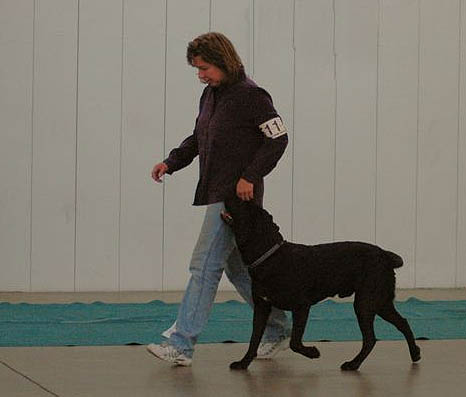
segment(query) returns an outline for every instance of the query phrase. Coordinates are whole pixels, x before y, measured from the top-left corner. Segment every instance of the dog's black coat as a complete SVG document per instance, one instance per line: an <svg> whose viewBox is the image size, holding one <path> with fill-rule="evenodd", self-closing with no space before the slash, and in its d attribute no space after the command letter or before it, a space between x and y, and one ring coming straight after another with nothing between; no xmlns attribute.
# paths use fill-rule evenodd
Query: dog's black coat
<svg viewBox="0 0 466 397"><path fill-rule="evenodd" d="M373 325L376 314L394 325L406 337L412 361L416 363L420 358L420 350L416 343L408 322L396 310L393 303L395 286L395 277L394 268L402 267L403 261L398 255L371 244L359 242L343 242L315 245L306 245L284 242L278 227L269 213L252 202L244 202L234 197L225 201L226 209L230 217L222 213L222 219L232 227L240 253L252 279L252 292L254 303L254 313L253 328L249 349L243 359L230 365L231 369L246 369L255 357L272 307L292 311L293 325L290 346L292 350L310 358L318 358L320 354L316 347L303 346L302 339L311 305L332 296L346 297L355 293L354 307L363 338L362 350L351 360L341 365L342 370L357 370L373 348L376 342ZM279 249L257 266L250 266L274 245L283 242Z"/></svg>

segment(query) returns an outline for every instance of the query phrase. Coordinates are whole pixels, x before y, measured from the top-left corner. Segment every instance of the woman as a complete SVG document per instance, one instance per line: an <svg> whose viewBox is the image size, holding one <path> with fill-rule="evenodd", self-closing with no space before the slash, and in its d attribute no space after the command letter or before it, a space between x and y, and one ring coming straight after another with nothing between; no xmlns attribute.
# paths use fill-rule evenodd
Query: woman
<svg viewBox="0 0 466 397"><path fill-rule="evenodd" d="M179 310L176 322L168 334L168 340L161 345L151 344L147 346L148 351L162 360L185 366L191 365L194 348L198 336L207 322L223 271L246 302L253 306L249 276L236 247L232 231L221 220L220 213L224 208L224 200L235 193L243 200L253 200L262 206L264 187L263 178L274 168L287 146L288 138L281 119L274 108L270 95L245 75L244 67L231 42L223 34L211 32L200 36L189 43L187 51L187 62L198 70L198 78L207 85L202 94L198 115L193 134L184 140L179 147L171 151L168 158L153 167L152 178L159 183L164 173L171 174L187 166L199 154L200 174L193 205L207 205L205 219L189 267L191 277ZM273 309L258 354L258 358L269 358L289 346L289 326L285 312Z"/></svg>

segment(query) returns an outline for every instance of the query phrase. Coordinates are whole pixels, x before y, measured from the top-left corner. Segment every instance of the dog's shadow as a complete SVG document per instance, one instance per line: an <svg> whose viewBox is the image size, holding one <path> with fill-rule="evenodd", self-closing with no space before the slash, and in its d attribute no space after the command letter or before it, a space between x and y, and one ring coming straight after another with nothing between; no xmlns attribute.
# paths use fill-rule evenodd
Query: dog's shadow
<svg viewBox="0 0 466 397"><path fill-rule="evenodd" d="M238 381L242 383L247 395L265 395L270 392L273 395L292 395L298 397L303 396L309 396L309 390L316 391L326 389L335 389L335 379L341 377L339 382L343 390L347 385L351 385L351 388L355 395L366 396L371 396L374 388L371 378L357 371L324 370L307 365L304 360L302 365L298 367L292 365L285 359L283 360L262 360L256 364L252 370L246 371L234 371L231 373Z"/></svg>

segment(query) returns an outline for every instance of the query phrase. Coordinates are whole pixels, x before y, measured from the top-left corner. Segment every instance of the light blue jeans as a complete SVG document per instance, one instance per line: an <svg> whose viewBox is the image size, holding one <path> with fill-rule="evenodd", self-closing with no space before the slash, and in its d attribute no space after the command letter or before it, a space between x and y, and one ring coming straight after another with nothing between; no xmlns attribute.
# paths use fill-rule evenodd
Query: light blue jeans
<svg viewBox="0 0 466 397"><path fill-rule="evenodd" d="M207 322L210 314L220 279L224 270L228 278L243 298L251 307L253 306L250 277L246 268L243 263L235 242L234 235L229 226L224 223L220 216L221 211L225 208L223 202L212 204L207 206L205 217L199 237L193 253L189 268L191 276L179 309L175 330L168 339L168 343L187 356L192 357L197 339ZM274 341L290 335L290 325L288 319L283 311L273 308L262 341Z"/></svg>

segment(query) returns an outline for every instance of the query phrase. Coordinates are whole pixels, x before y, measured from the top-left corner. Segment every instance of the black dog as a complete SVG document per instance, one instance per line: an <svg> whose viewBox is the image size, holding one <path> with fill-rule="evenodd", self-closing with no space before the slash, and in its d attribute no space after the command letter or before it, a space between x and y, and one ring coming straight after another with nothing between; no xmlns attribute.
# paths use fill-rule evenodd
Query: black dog
<svg viewBox="0 0 466 397"><path fill-rule="evenodd" d="M246 369L255 357L272 307L292 311L293 324L290 345L291 350L310 358L318 358L320 354L317 348L303 345L302 339L311 305L331 296L347 297L355 293L354 307L363 340L361 351L352 360L341 364L341 370L357 370L373 348L376 342L373 325L376 314L392 324L405 336L413 363L420 360L420 348L416 345L414 337L408 322L397 312L394 306L395 274L393 269L401 267L404 261L397 255L370 244L359 242L340 242L310 246L285 242L270 213L251 202L245 202L233 197L225 202L227 212L222 214L222 219L232 227L240 253L252 279L252 292L254 304L253 330L248 351L241 361L233 362L229 367L233 369Z"/></svg>

